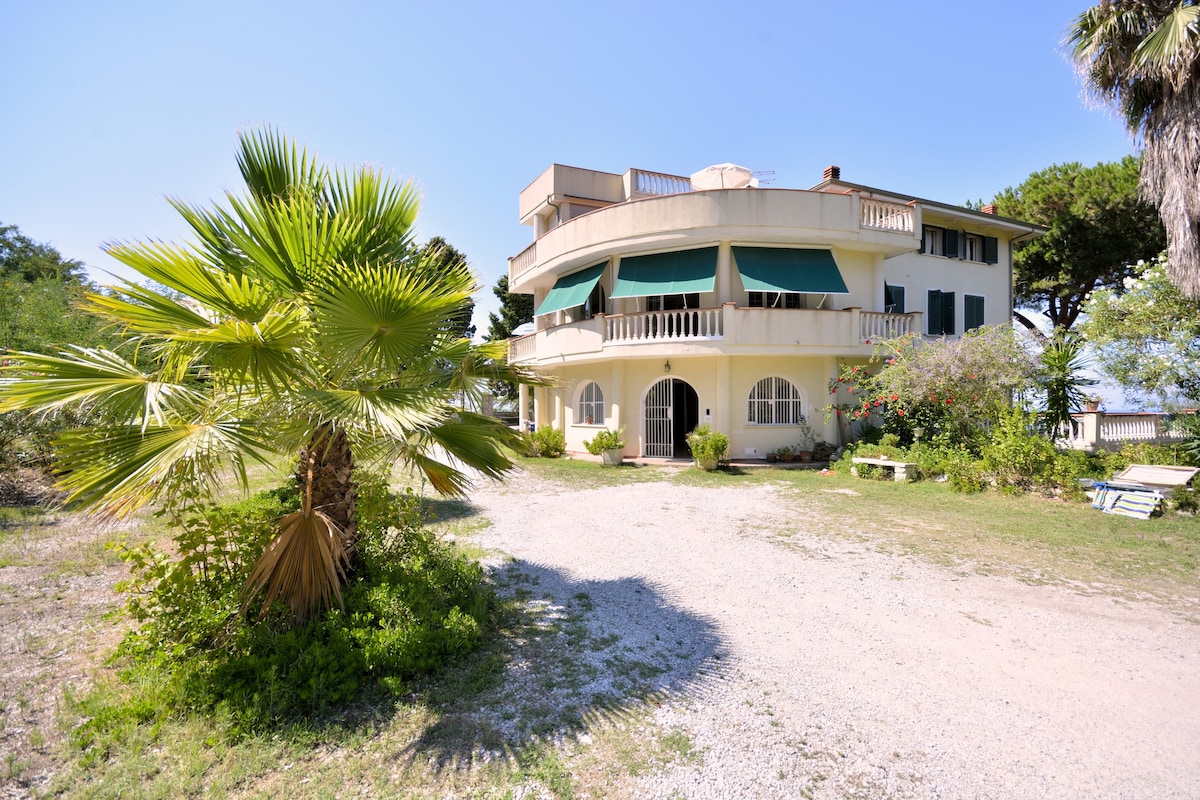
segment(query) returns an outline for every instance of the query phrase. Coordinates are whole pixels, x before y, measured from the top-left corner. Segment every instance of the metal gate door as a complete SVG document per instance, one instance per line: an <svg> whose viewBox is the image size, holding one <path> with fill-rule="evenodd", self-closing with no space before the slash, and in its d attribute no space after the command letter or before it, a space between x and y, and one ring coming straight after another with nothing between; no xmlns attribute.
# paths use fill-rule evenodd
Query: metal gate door
<svg viewBox="0 0 1200 800"><path fill-rule="evenodd" d="M674 447L672 417L673 379L667 378L661 380L651 387L645 399L645 419L646 441L645 456L650 457L674 457Z"/></svg>

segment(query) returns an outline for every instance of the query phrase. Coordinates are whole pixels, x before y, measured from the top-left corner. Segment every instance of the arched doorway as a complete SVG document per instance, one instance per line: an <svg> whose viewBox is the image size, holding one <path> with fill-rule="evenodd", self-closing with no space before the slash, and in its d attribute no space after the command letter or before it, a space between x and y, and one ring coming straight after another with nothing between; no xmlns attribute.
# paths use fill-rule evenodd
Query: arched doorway
<svg viewBox="0 0 1200 800"><path fill-rule="evenodd" d="M645 434L645 446L644 453L645 457L680 458L690 457L685 437L699 422L698 393L685 381L678 378L664 378L651 386L643 401L643 419Z"/></svg>

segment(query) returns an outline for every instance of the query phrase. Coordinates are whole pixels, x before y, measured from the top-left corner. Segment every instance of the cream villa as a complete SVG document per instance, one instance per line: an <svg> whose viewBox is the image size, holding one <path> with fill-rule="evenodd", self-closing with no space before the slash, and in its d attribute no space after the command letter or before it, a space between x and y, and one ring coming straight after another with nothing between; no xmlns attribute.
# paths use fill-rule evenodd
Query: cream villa
<svg viewBox="0 0 1200 800"><path fill-rule="evenodd" d="M562 428L570 451L581 451L598 429L625 427L628 456L687 457L685 434L703 421L730 436L732 458L754 458L793 442L805 421L824 440L838 444L840 431L818 411L829 401L827 382L837 375L839 361L869 358L873 340L914 332L929 337L956 336L976 326L1009 322L1012 305L1011 247L1016 242L1038 235L1040 228L982 211L974 211L844 182L837 167L826 168L823 181L807 191L757 187L749 171L729 165L710 168L689 178L632 169L619 175L555 164L520 193L520 221L533 227L534 243L509 261L509 290L535 296L535 332L510 340L510 359L556 377L557 385L521 394L521 424Z"/></svg>

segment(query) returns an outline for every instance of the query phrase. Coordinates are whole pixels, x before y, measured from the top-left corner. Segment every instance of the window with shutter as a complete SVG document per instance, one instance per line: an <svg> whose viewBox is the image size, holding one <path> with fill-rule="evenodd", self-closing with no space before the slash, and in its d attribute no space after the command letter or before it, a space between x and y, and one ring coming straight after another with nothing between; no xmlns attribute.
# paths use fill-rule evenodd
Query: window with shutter
<svg viewBox="0 0 1200 800"><path fill-rule="evenodd" d="M980 327L984 325L984 300L983 296L964 295L964 331Z"/></svg>
<svg viewBox="0 0 1200 800"><path fill-rule="evenodd" d="M954 293L950 292L941 292L942 306L942 335L954 335L955 331L955 300Z"/></svg>
<svg viewBox="0 0 1200 800"><path fill-rule="evenodd" d="M990 264L998 264L998 239L994 237L984 237L983 246L983 262Z"/></svg>
<svg viewBox="0 0 1200 800"><path fill-rule="evenodd" d="M943 246L943 255L949 258L957 258L959 254L959 232L955 230L945 230L943 235L944 239Z"/></svg>
<svg viewBox="0 0 1200 800"><path fill-rule="evenodd" d="M901 314L906 313L905 308L905 288L901 286L893 286L885 283L885 312Z"/></svg>
<svg viewBox="0 0 1200 800"><path fill-rule="evenodd" d="M928 325L927 330L929 335L937 336L942 334L942 312L943 306L941 290L929 290L928 295L926 316L927 316Z"/></svg>

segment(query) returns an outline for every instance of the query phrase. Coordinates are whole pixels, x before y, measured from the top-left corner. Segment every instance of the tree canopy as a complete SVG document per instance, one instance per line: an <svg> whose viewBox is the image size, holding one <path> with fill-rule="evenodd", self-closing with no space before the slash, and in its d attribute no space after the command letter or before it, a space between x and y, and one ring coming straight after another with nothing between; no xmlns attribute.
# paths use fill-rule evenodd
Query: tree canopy
<svg viewBox="0 0 1200 800"><path fill-rule="evenodd" d="M513 293L509 291L508 275L501 275L492 290L494 295L500 300L499 315L489 312L489 328L486 337L486 341L504 341L511 337L517 326L533 321L534 299L532 295Z"/></svg>
<svg viewBox="0 0 1200 800"><path fill-rule="evenodd" d="M448 274L467 265L466 256L448 243L443 237L436 236L431 238L416 250L414 258L417 262L426 265L428 269L440 274ZM457 312L453 314L449 322L449 331L456 336L469 339L473 338L476 332L476 328L472 321L475 304L472 298L468 298Z"/></svg>
<svg viewBox="0 0 1200 800"><path fill-rule="evenodd" d="M1087 316L1081 330L1095 348L1102 371L1126 388L1127 394L1136 397L1147 397L1163 402L1200 399L1200 302L1187 297L1168 278L1167 258L1165 254L1139 265L1120 291L1107 289L1095 292L1084 309Z"/></svg>
<svg viewBox="0 0 1200 800"><path fill-rule="evenodd" d="M1038 306L1057 328L1068 329L1077 321L1087 295L1100 287L1119 288L1135 262L1152 257L1165 246L1165 234L1155 208L1138 197L1139 161L1129 155L1121 161L1086 167L1076 162L1052 166L1031 175L1019 186L1007 188L993 199L999 214L1031 222L1047 228L1046 234L1014 247L1014 298L1018 306Z"/></svg>
<svg viewBox="0 0 1200 800"><path fill-rule="evenodd" d="M1145 198L1157 206L1168 235L1169 258L1167 266L1172 281L1188 296L1200 300L1200 181L1196 180L1200 172L1200 7L1195 0L1106 0L1080 14L1070 26L1065 39L1093 97L1119 110L1130 133L1140 138L1144 146L1140 187Z"/></svg>

